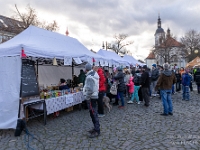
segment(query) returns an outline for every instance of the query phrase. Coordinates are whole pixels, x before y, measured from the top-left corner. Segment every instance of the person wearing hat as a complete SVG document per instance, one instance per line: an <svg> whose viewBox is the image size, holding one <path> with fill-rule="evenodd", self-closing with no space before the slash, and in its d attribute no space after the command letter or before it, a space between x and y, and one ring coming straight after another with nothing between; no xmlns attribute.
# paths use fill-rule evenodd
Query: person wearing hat
<svg viewBox="0 0 200 150"><path fill-rule="evenodd" d="M163 105L164 111L160 115L166 116L171 115L173 115L173 108L171 94L172 96L172 85L176 83L176 80L175 73L170 70L170 65L168 63L164 63L163 65L163 69L164 69L159 78L157 84L155 88L156 90L160 89L160 93Z"/></svg>
<svg viewBox="0 0 200 150"><path fill-rule="evenodd" d="M157 83L157 81L159 77L159 70L157 69L157 65L155 64L152 65L151 78L151 95L153 96L157 96L157 91L155 91L155 87Z"/></svg>
<svg viewBox="0 0 200 150"><path fill-rule="evenodd" d="M149 101L150 97L149 92L150 85L149 74L147 68L147 67L148 66L144 65L142 70L143 70L141 77L141 84L140 85L143 97L145 103L144 106L148 107L149 105Z"/></svg>
<svg viewBox="0 0 200 150"><path fill-rule="evenodd" d="M126 86L124 80L124 74L121 67L117 67L117 74L113 77L115 78L113 79L118 81L118 86L117 90L121 101L121 106L117 107L121 109L122 108L124 108L124 93L126 89ZM116 99L115 103L119 104L118 103L118 100Z"/></svg>
<svg viewBox="0 0 200 150"><path fill-rule="evenodd" d="M83 94L86 101L87 102L90 114L94 127L94 128L88 131L90 133L89 138L93 138L99 136L100 134L100 125L97 111L96 104L98 99L99 89L99 76L96 71L92 69L92 65L88 63L87 63L85 67L86 76L85 83L83 89Z"/></svg>

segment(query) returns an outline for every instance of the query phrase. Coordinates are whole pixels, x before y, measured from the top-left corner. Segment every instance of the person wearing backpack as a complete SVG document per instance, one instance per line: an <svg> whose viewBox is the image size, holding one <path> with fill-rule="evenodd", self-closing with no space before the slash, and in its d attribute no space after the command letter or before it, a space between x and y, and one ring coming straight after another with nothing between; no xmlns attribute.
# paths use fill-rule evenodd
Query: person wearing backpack
<svg viewBox="0 0 200 150"><path fill-rule="evenodd" d="M157 96L157 92L155 91L155 87L157 83L157 81L159 77L159 70L157 69L157 65L155 64L152 65L151 80L151 90L152 88L151 95L153 96Z"/></svg>
<svg viewBox="0 0 200 150"><path fill-rule="evenodd" d="M121 106L117 107L121 109L122 108L124 108L124 93L126 89L126 87L124 81L124 73L122 71L122 67L117 67L117 74L113 77L115 78L113 79L118 81L117 89L117 92L119 95L121 102Z"/></svg>

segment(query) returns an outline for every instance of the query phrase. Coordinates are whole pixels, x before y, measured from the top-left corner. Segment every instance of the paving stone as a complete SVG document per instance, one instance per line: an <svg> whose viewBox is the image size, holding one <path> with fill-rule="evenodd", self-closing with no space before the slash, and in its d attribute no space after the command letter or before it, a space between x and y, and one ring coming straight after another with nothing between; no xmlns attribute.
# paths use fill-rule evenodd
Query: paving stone
<svg viewBox="0 0 200 150"><path fill-rule="evenodd" d="M101 130L101 135L95 139L89 139L86 132L92 128L92 122L88 110L74 111L70 113L63 111L60 112L60 116L54 119L53 120L51 115L47 117L47 125L43 126L43 118L41 117L35 119L29 120L27 124L28 130L44 144L46 150L56 149L57 150L78 150L82 149L89 150L108 150L106 149L115 150L133 149L142 150L146 149L157 150L173 150L200 149L200 129L199 125L200 121L200 116L198 115L200 111L200 105L199 101L200 95L195 94L195 90L191 96L191 101L181 101L181 93L178 93L172 96L174 109L174 116L160 116L163 110L163 108L160 98L151 98L150 105L147 109L141 105L126 105L125 110L119 110L115 105L109 114L108 112L104 118L100 118ZM22 150L27 148L24 143L25 132L19 137L14 137L14 130L0 130L0 145L2 150L14 150L18 149ZM36 149L43 149L41 143L34 139L30 144ZM189 141L193 141L192 145Z"/></svg>

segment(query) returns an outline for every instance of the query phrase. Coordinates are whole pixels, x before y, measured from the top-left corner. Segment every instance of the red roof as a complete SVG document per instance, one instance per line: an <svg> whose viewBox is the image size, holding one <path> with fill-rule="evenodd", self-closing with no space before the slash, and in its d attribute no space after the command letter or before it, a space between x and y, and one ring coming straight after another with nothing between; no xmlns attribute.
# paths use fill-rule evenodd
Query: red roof
<svg viewBox="0 0 200 150"><path fill-rule="evenodd" d="M152 52L151 51L146 59L155 59L155 54Z"/></svg>
<svg viewBox="0 0 200 150"><path fill-rule="evenodd" d="M168 37L161 45L161 47L182 47L185 46L173 38L172 37Z"/></svg>

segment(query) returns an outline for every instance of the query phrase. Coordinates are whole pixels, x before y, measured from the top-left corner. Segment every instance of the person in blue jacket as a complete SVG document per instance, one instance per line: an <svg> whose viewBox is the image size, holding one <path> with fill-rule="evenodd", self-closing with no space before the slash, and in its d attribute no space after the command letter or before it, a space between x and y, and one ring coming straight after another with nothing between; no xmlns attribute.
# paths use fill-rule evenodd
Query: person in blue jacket
<svg viewBox="0 0 200 150"><path fill-rule="evenodd" d="M182 74L182 85L183 95L183 99L181 100L190 100L190 93L189 88L190 90L191 76L189 74L189 69L185 69L185 73Z"/></svg>

